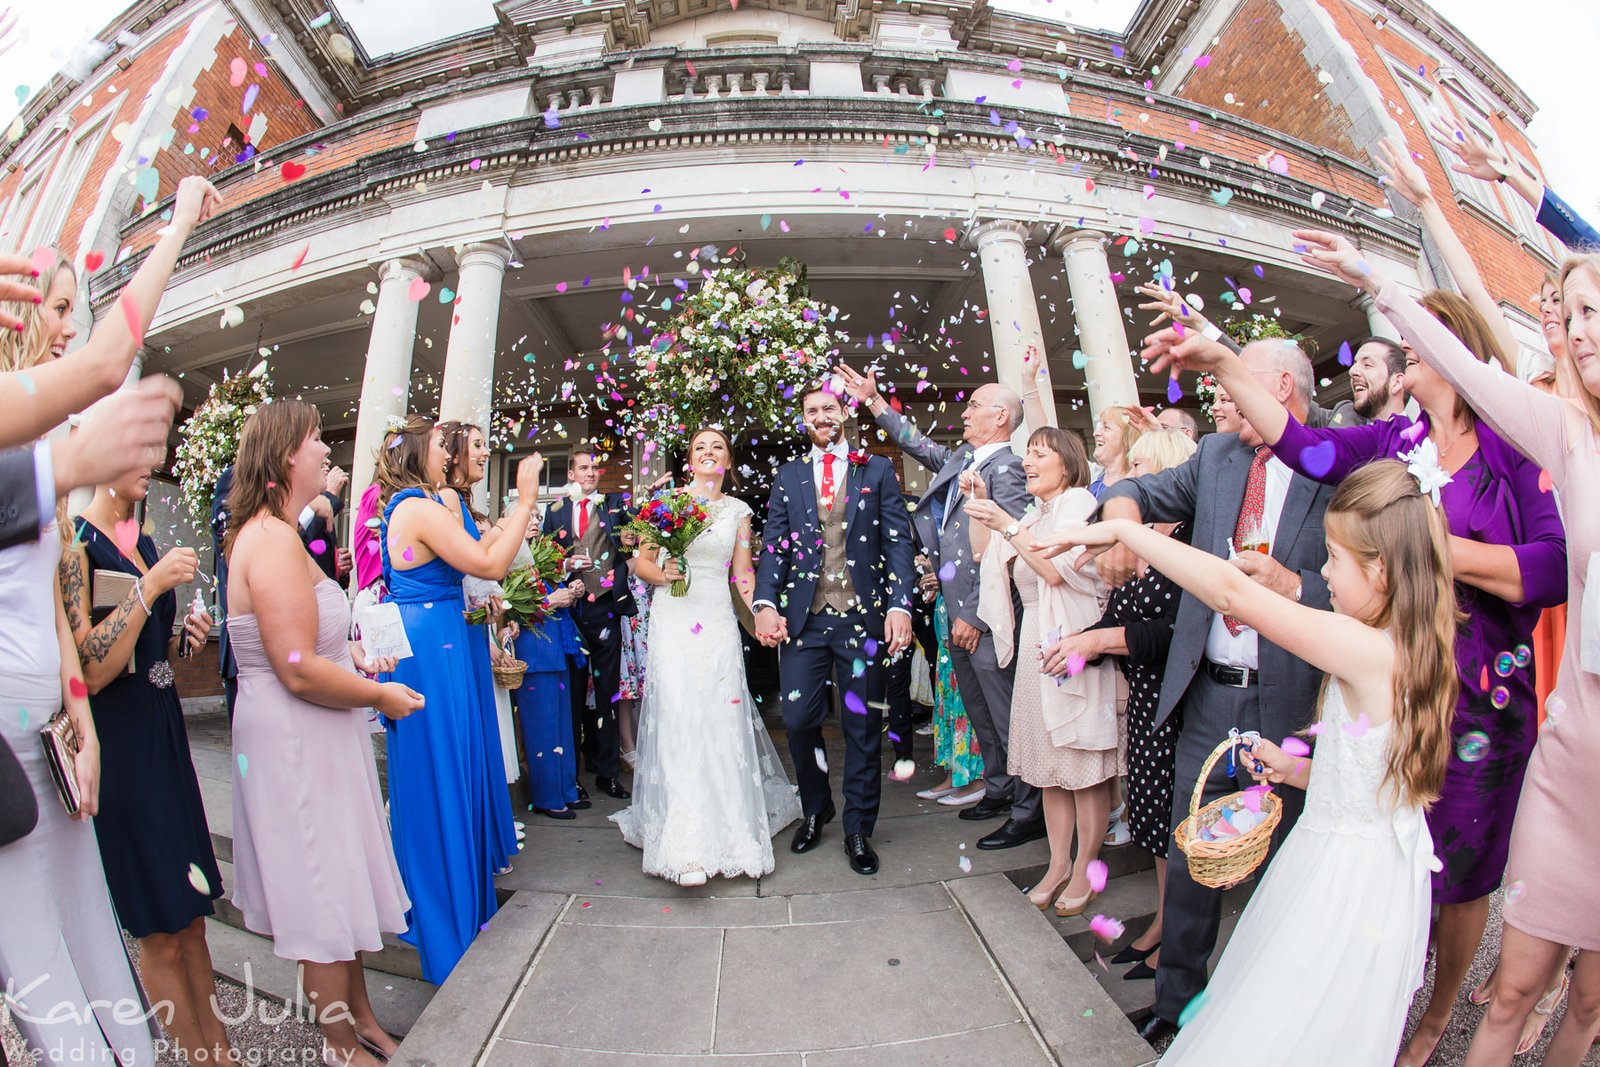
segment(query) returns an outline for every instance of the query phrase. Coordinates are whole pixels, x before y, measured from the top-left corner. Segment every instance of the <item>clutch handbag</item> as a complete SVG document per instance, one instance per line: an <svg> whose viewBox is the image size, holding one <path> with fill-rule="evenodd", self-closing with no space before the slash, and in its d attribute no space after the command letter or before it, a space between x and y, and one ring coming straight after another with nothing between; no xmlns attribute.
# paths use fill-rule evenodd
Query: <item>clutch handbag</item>
<svg viewBox="0 0 1600 1067"><path fill-rule="evenodd" d="M138 579L133 575L108 569L95 569L92 575L90 597L90 616L92 625L98 625L107 615L124 601L133 590ZM128 675L135 673L136 655L130 655L127 670Z"/></svg>
<svg viewBox="0 0 1600 1067"><path fill-rule="evenodd" d="M78 751L78 738L66 710L56 712L40 732L48 768L62 803L69 817L77 815L81 805L75 767Z"/></svg>

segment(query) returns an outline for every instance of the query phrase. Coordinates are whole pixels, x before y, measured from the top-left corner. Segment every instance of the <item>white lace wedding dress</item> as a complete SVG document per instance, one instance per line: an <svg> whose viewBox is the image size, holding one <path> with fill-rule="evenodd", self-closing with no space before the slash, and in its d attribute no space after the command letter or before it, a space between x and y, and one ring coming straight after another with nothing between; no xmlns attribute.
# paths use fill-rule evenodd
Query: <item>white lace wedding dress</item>
<svg viewBox="0 0 1600 1067"><path fill-rule="evenodd" d="M628 843L643 850L643 871L674 881L696 869L709 876L760 876L774 870L772 835L801 816L801 806L747 688L742 641L730 594L728 575L740 523L752 513L744 502L729 497L707 505L713 520L686 551L692 583L686 597L675 597L660 589L651 600L645 689L639 713L638 761L631 806L613 817Z"/></svg>
<svg viewBox="0 0 1600 1067"><path fill-rule="evenodd" d="M1338 682L1329 681L1303 812L1262 878L1191 1019L1161 1060L1163 1067L1234 1067L1241 1059L1306 1067L1393 1067L1412 996L1423 980L1430 912L1430 872L1435 864L1432 841L1421 806L1394 800L1384 780L1391 725L1369 727L1363 717L1352 722Z"/></svg>

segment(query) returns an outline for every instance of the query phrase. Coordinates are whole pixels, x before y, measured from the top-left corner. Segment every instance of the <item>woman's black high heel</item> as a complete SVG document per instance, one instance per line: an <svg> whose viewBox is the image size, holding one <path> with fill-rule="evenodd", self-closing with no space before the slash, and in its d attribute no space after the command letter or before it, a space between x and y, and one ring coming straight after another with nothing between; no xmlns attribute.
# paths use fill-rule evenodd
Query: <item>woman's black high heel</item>
<svg viewBox="0 0 1600 1067"><path fill-rule="evenodd" d="M1117 964L1141 963L1160 948L1160 941L1147 949L1137 949L1131 943L1111 958L1110 963Z"/></svg>

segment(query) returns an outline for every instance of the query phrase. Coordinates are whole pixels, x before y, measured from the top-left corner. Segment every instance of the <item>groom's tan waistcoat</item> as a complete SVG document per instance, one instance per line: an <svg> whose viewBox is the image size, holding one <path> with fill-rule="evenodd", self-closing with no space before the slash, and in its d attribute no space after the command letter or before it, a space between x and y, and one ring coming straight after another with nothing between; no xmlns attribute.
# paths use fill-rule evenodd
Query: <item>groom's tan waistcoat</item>
<svg viewBox="0 0 1600 1067"><path fill-rule="evenodd" d="M815 614L827 606L841 613L851 613L860 607L850 575L847 554L847 510L845 484L847 479L841 478L829 508L824 511L819 493L818 515L823 535L823 552L822 565L809 611Z"/></svg>

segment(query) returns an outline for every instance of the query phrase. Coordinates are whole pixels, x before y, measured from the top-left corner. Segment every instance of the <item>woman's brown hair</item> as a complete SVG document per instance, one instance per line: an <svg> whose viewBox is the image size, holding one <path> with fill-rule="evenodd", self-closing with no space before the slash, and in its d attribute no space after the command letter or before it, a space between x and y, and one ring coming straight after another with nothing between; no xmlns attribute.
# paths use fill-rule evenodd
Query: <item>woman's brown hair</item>
<svg viewBox="0 0 1600 1067"><path fill-rule="evenodd" d="M1027 446L1041 445L1055 452L1061 459L1065 470L1066 488L1086 487L1090 484L1091 476L1087 456L1082 440L1075 434L1057 427L1047 426L1036 430L1028 437Z"/></svg>
<svg viewBox="0 0 1600 1067"><path fill-rule="evenodd" d="M1340 484L1325 514L1325 533L1367 569L1382 563L1385 584L1383 608L1366 624L1387 631L1394 642L1392 727L1385 781L1409 801L1428 807L1439 797L1452 750L1451 724L1459 691L1454 649L1458 615L1447 531L1440 509L1419 490L1418 482L1398 460L1378 460L1358 469Z"/></svg>
<svg viewBox="0 0 1600 1067"><path fill-rule="evenodd" d="M398 426L388 430L376 455L373 481L380 486L379 515L383 514L391 497L404 489L418 488L431 493L435 488L429 476L428 461L435 425L434 421L424 416L412 415Z"/></svg>
<svg viewBox="0 0 1600 1067"><path fill-rule="evenodd" d="M467 462L471 435L475 432L487 439L487 435L480 426L456 420L448 420L437 424L434 428L442 434L444 447L447 454L445 467L446 485L457 491L473 516L480 523L487 521L487 516L478 512L472 505L472 486L465 483L462 474Z"/></svg>
<svg viewBox="0 0 1600 1067"><path fill-rule="evenodd" d="M1503 353L1483 315L1461 295L1444 290L1433 290L1424 294L1419 302L1481 361L1499 364L1502 368L1511 366L1509 360L1513 353ZM1476 417L1465 398L1458 393L1454 413L1455 417L1471 426L1476 424Z"/></svg>
<svg viewBox="0 0 1600 1067"><path fill-rule="evenodd" d="M289 460L312 433L320 427L320 413L314 404L298 400L277 400L259 406L244 424L233 469L233 479L227 502L228 521L223 546L224 557L230 556L238 531L263 511L286 522L292 521L284 512L292 474Z"/></svg>

